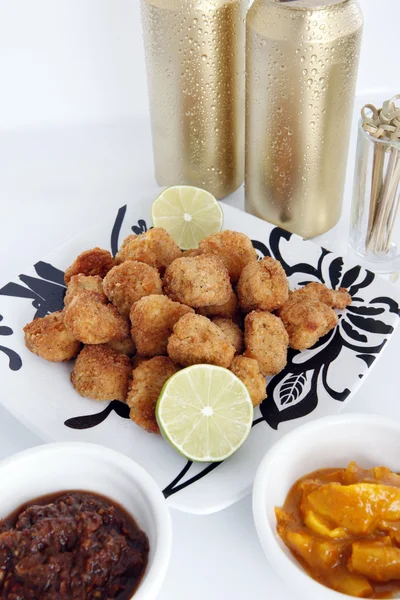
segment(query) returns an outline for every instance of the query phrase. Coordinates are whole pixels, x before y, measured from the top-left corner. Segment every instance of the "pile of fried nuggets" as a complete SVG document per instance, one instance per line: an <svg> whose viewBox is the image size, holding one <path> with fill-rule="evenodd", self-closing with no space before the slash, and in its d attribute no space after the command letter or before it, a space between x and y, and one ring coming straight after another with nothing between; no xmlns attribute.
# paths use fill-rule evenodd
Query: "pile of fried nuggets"
<svg viewBox="0 0 400 600"><path fill-rule="evenodd" d="M230 369L246 384L255 407L266 397L265 377L277 374L286 367L288 346L300 350L312 347L319 339L337 325L338 317L332 308L343 309L351 303L351 297L345 289L333 291L318 283L311 283L294 292L290 292L287 277L280 263L269 256L259 261L250 239L242 233L227 230L204 238L197 250L182 252L169 234L163 228L154 228L141 235L130 235L123 243L114 260L108 251L98 248L83 252L65 272L66 293L64 310L33 321L24 328L26 345L32 352L49 361L67 361L77 357L71 376L72 385L80 395L97 400L120 400L128 403L132 420L149 432L159 433L155 415L155 405L164 384L179 369L195 364L208 363Z"/></svg>

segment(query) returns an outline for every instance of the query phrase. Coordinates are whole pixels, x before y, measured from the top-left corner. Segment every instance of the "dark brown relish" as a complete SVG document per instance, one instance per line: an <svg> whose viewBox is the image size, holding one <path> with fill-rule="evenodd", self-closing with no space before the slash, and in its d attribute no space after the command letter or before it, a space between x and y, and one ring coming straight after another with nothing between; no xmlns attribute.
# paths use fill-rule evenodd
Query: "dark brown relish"
<svg viewBox="0 0 400 600"><path fill-rule="evenodd" d="M149 549L148 538L128 513L114 501L97 494L80 491L66 491L37 498L20 507L0 523L0 598L11 600L103 600L113 599L126 600L131 597L139 584L147 565Z"/></svg>

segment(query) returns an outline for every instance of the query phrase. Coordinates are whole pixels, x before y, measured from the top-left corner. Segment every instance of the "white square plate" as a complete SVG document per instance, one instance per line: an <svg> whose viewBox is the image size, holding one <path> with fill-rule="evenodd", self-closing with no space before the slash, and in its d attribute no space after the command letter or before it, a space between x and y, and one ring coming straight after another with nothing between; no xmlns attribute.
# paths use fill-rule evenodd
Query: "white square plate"
<svg viewBox="0 0 400 600"><path fill-rule="evenodd" d="M80 397L70 384L69 375L72 365L48 363L32 354L25 348L22 327L36 316L42 316L62 308L64 291L63 272L80 252L95 246L107 247L115 254L121 241L131 232L142 233L149 224L149 202L144 200L128 208L123 206L118 212L62 246L45 259L0 289L0 357L1 379L0 402L25 425L47 441L63 441L72 440L99 443L125 453L144 467L163 490L171 506L192 513L208 513L220 510L233 503L250 491L256 469L266 450L284 433L306 421L339 412L344 404L359 387L399 322L399 308L392 285L360 267L347 264L335 254L224 204L225 228L243 232L250 236L260 256L269 254L281 261L288 275L292 289L311 281L320 281L333 288L347 287L353 298L352 306L341 313L339 325L312 349L302 352L290 351L288 365L284 371L268 381L268 397L257 410L253 429L243 448L233 457L221 464L208 466L189 463L166 444L161 437L146 433L129 420L127 407L120 402L102 403Z"/></svg>

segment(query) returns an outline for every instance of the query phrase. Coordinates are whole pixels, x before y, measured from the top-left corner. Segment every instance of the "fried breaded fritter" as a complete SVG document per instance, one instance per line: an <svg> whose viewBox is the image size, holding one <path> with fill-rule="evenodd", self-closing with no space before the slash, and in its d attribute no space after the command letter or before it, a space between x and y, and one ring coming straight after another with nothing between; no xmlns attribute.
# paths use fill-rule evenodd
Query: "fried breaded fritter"
<svg viewBox="0 0 400 600"><path fill-rule="evenodd" d="M113 340L121 340L125 338L129 335L129 323L127 319L119 314L117 309L111 304L105 305L99 300L97 292L81 291L69 304L65 309L65 327L73 334L75 338L86 344L105 344Z"/></svg>
<svg viewBox="0 0 400 600"><path fill-rule="evenodd" d="M136 351L136 347L133 339L130 333L124 338L120 340L113 340L107 343L107 345L116 351L122 354L129 356L133 356Z"/></svg>
<svg viewBox="0 0 400 600"><path fill-rule="evenodd" d="M127 260L126 255L126 249L129 244L135 239L139 236L136 234L129 234L123 241L121 245L115 258L116 262L116 264L120 264L126 260ZM137 260L135 259L129 259L132 260Z"/></svg>
<svg viewBox="0 0 400 600"><path fill-rule="evenodd" d="M147 357L139 356L141 355L137 354L131 359L132 368L134 369L144 362L146 362L150 360L152 360Z"/></svg>
<svg viewBox="0 0 400 600"><path fill-rule="evenodd" d="M130 408L130 417L135 423L150 433L159 433L159 428L156 420L155 411L156 404L162 389L167 380L179 370L168 357L163 356L159 356L143 362L133 370L133 377L127 397L127 403Z"/></svg>
<svg viewBox="0 0 400 600"><path fill-rule="evenodd" d="M218 326L224 334L230 344L234 346L237 354L240 354L243 350L244 339L242 330L232 320L219 317L212 318L212 322Z"/></svg>
<svg viewBox="0 0 400 600"><path fill-rule="evenodd" d="M254 409L267 397L266 386L266 381L260 370L258 362L254 359L243 356L236 356L233 360L230 369L245 385L247 388L251 397Z"/></svg>
<svg viewBox="0 0 400 600"><path fill-rule="evenodd" d="M171 299L193 307L200 307L223 304L229 301L233 295L228 272L220 260L215 257L200 255L192 258L181 258L176 260L167 268L163 282L165 292Z"/></svg>
<svg viewBox="0 0 400 600"><path fill-rule="evenodd" d="M76 295L83 290L90 291L97 293L102 303L106 304L108 301L103 289L103 280L99 275L92 276L88 276L81 274L71 276L64 299L65 306L67 306Z"/></svg>
<svg viewBox="0 0 400 600"><path fill-rule="evenodd" d="M134 304L131 310L130 315L132 326L131 332L136 345L137 350L140 355L150 357L167 353L167 342L175 324L183 315L194 311L190 308L177 302L174 302L165 296L157 295L150 295L142 298Z"/></svg>
<svg viewBox="0 0 400 600"><path fill-rule="evenodd" d="M288 333L290 346L294 349L299 350L304 350L315 345L319 338L325 335L338 324L338 317L332 308L319 300L317 295L312 292L304 292L304 288L290 294L289 299L278 312L279 317L281 318Z"/></svg>
<svg viewBox="0 0 400 600"><path fill-rule="evenodd" d="M244 353L245 357L257 360L261 373L265 376L275 375L284 369L287 363L287 353L289 342L289 337L280 318L268 312L254 311L246 316L245 321L245 345L246 349Z"/></svg>
<svg viewBox="0 0 400 600"><path fill-rule="evenodd" d="M245 312L249 312L255 310L274 311L283 305L289 297L289 285L287 277L283 268L279 262L269 257L266 257L260 261L249 263L242 271L237 288L237 292L241 309Z"/></svg>
<svg viewBox="0 0 400 600"><path fill-rule="evenodd" d="M235 321L239 321L241 316L239 310L237 297L232 289L231 295L229 299L226 303L220 305L206 306L197 308L197 313L210 318L213 317L219 317L231 319Z"/></svg>
<svg viewBox="0 0 400 600"><path fill-rule="evenodd" d="M239 279L241 273L243 269L248 263L257 261L257 254L249 237L244 234L235 231L225 230L211 235L207 237L200 242L199 247L203 254L215 255L222 260L228 271L232 283L236 283Z"/></svg>
<svg viewBox="0 0 400 600"><path fill-rule="evenodd" d="M315 282L311 282L296 292L300 292L303 294L313 294L322 302L333 308L344 310L348 306L352 303L352 297L344 287L336 291L328 288L323 284Z"/></svg>
<svg viewBox="0 0 400 600"><path fill-rule="evenodd" d="M194 257L199 255L202 254L201 250L199 249L191 249L182 252L182 257L186 258L190 257Z"/></svg>
<svg viewBox="0 0 400 600"><path fill-rule="evenodd" d="M165 229L159 227L151 229L145 233L135 236L131 235L125 240L116 256L117 265L127 260L132 260L145 263L158 269L162 275L167 267L177 258L181 257L182 253L175 241Z"/></svg>
<svg viewBox="0 0 400 600"><path fill-rule="evenodd" d="M24 327L25 343L28 349L38 356L48 361L55 362L61 362L68 361L75 357L79 352L81 344L72 333L67 330L64 323L64 313L61 311L53 313L42 318L38 318L29 323Z"/></svg>
<svg viewBox="0 0 400 600"><path fill-rule="evenodd" d="M76 360L71 376L71 381L75 389L81 396L101 401L112 400L116 400L125 401L127 394L132 371L130 360L126 355L118 353L107 345L87 345L82 350Z"/></svg>
<svg viewBox="0 0 400 600"><path fill-rule="evenodd" d="M181 318L176 324L173 329L173 333L168 340L168 354L173 361L184 366L189 366L195 364L212 364L228 368L232 362L235 352L235 348L227 340L220 328L204 316L193 314L188 314Z"/></svg>
<svg viewBox="0 0 400 600"><path fill-rule="evenodd" d="M80 274L91 276L99 275L102 279L115 264L115 262L109 251L97 247L83 252L82 252L66 270L64 276L66 285L68 285L72 276Z"/></svg>
<svg viewBox="0 0 400 600"><path fill-rule="evenodd" d="M162 282L158 270L144 263L130 260L126 261L110 270L104 279L103 283L104 291L108 298L118 309L121 314L128 316L132 305L143 297L154 294L162 294Z"/></svg>

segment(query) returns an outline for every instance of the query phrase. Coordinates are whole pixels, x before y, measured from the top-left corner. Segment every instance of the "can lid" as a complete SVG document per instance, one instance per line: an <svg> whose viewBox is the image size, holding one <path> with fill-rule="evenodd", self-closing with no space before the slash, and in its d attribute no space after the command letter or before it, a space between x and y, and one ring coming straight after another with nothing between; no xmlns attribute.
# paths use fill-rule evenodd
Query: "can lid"
<svg viewBox="0 0 400 600"><path fill-rule="evenodd" d="M348 2L350 0L271 0L275 3L282 5L282 8L286 7L286 8L294 10L298 10L323 9Z"/></svg>

